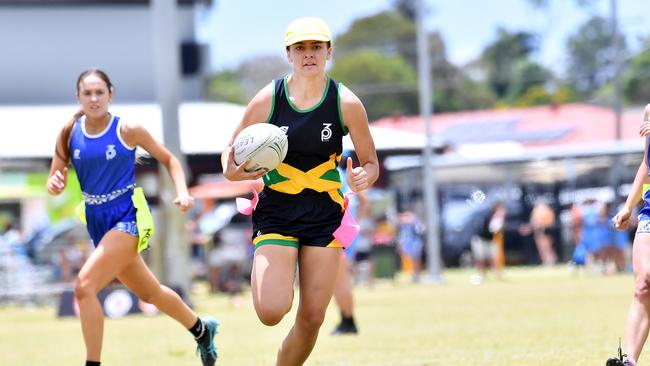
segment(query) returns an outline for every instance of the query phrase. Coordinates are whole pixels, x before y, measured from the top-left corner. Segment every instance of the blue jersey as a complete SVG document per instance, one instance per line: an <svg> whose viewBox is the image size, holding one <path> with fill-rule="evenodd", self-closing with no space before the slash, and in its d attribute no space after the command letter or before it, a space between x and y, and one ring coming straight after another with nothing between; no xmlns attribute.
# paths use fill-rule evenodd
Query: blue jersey
<svg viewBox="0 0 650 366"><path fill-rule="evenodd" d="M120 133L120 117L113 116L104 131L93 135L87 134L85 126L85 116L81 116L74 124L70 140L70 157L77 174L85 202L90 205L105 203L121 195L134 188L135 184L135 147L129 147L122 139Z"/></svg>
<svg viewBox="0 0 650 366"><path fill-rule="evenodd" d="M639 221L646 221L650 220L650 190L643 189L642 194L644 201L644 206L641 210L638 217ZM647 163L650 168L650 148L645 154L648 154L647 158ZM646 137L649 141L645 141L650 143L650 136ZM650 169L648 171L650 176Z"/></svg>

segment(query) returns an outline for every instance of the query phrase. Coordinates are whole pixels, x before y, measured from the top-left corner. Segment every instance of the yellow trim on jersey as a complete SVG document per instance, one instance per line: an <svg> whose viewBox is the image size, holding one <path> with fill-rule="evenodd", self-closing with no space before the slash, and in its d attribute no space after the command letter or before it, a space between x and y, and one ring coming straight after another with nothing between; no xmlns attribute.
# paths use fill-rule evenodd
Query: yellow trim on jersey
<svg viewBox="0 0 650 366"><path fill-rule="evenodd" d="M286 236L278 234L266 234L260 235L253 239L253 243L255 247L259 247L259 246L271 244L275 245L288 246L297 248L299 247L298 238L290 236Z"/></svg>
<svg viewBox="0 0 650 366"><path fill-rule="evenodd" d="M325 247L334 248L344 248L344 245L342 243L335 239L334 239Z"/></svg>
<svg viewBox="0 0 650 366"><path fill-rule="evenodd" d="M278 192L289 194L297 194L306 189L311 189L318 192L327 192L333 200L343 206L344 201L339 192L342 185L341 181L336 181L320 178L326 173L336 168L339 159L334 152L327 161L305 172L290 165L282 162L276 169L279 175L288 179L269 185L269 187Z"/></svg>

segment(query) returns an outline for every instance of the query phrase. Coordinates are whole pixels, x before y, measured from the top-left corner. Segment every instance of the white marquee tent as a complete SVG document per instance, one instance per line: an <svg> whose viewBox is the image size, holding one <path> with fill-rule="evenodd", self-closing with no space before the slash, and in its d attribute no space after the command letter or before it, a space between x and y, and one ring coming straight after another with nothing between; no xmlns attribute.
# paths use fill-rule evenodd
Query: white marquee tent
<svg viewBox="0 0 650 366"><path fill-rule="evenodd" d="M55 139L61 127L75 112L77 107L73 105L55 105L51 106L0 106L0 123L4 133L0 134L0 159L25 158L46 158L52 156ZM203 154L220 153L226 145L235 127L244 113L244 106L226 103L183 103L179 109L180 136L181 150L187 154ZM425 142L425 137L419 134L382 127L371 127L371 132L378 150L421 149ZM162 140L162 125L160 108L155 104L112 105L111 111L115 114L144 124L156 139ZM349 149L353 148L350 138L346 137L343 148Z"/></svg>

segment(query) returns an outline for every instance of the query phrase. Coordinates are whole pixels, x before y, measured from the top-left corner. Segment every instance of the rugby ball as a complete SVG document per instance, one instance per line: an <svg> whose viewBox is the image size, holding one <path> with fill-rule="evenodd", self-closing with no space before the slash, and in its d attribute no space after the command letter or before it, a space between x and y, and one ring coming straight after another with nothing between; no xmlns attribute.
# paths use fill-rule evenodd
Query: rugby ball
<svg viewBox="0 0 650 366"><path fill-rule="evenodd" d="M274 124L268 123L256 123L243 129L236 137L233 143L234 155L234 161L238 165L249 159L249 163L245 167L245 171L250 172L260 169L264 169L270 171L276 168L284 159L287 153L288 144L287 137L284 131Z"/></svg>

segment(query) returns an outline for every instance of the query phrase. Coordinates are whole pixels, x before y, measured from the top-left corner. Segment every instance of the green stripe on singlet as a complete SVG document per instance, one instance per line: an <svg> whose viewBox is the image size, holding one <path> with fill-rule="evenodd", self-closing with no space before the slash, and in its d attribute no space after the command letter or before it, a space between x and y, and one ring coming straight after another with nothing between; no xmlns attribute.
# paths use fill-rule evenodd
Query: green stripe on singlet
<svg viewBox="0 0 650 366"><path fill-rule="evenodd" d="M337 169L333 169L326 172L318 178L323 179L337 182L341 182L341 180L340 175Z"/></svg>

